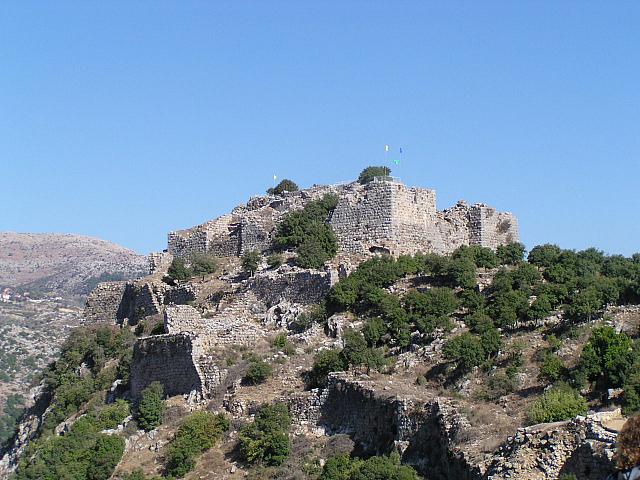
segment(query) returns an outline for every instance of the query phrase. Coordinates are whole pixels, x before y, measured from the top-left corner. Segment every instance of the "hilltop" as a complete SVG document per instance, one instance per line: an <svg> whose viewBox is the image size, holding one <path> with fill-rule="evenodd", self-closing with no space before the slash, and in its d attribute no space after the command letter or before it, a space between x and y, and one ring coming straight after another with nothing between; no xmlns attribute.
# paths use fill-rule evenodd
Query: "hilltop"
<svg viewBox="0 0 640 480"><path fill-rule="evenodd" d="M101 239L69 234L29 233L0 232L0 286L22 291L31 291L41 294L56 294L67 297L76 295L83 296L87 294L101 281L135 278L145 274L148 269L146 257L116 244Z"/></svg>
<svg viewBox="0 0 640 480"><path fill-rule="evenodd" d="M167 250L151 255L152 274L138 280L101 282L88 297L84 315L96 325L75 332L46 374L40 404L27 413L3 461L5 472L17 467L16 480L72 472L76 478L141 480L155 478L354 480L383 478L445 480L567 479L597 480L640 463L631 416L640 411L640 258L609 255L594 249L577 252L549 244L527 249L519 242L516 216L478 203L437 210L434 190L404 186L380 167L374 176L362 174L358 182L300 190L290 181L221 217L183 231L169 233Z"/></svg>

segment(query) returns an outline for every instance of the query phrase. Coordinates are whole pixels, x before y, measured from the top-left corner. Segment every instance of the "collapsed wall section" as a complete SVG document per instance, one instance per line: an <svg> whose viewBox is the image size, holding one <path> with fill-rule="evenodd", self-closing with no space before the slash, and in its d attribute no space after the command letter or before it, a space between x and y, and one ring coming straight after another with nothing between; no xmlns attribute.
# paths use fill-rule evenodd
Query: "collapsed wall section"
<svg viewBox="0 0 640 480"><path fill-rule="evenodd" d="M115 282L104 282L99 284L89 295L86 302L84 313L87 319L97 322L115 322L122 323L126 320L128 324L134 325L143 318L161 313L167 304L184 304L195 299L197 295L196 287L190 284L170 286L162 282L139 280L141 281Z"/></svg>
<svg viewBox="0 0 640 480"><path fill-rule="evenodd" d="M517 218L512 214L508 212L497 212L494 208L481 204L472 206L469 213L470 222L471 240L471 244L479 245L494 249L501 245L519 241L519 231Z"/></svg>
<svg viewBox="0 0 640 480"><path fill-rule="evenodd" d="M462 480L481 480L483 476L479 468L471 463L452 446L456 433L466 426L465 421L445 399L438 398L425 402L390 395L377 391L364 383L355 381L341 374L331 374L326 389L315 398L309 396L304 399L316 417L302 416L308 421L316 421L332 434L346 433L356 442L357 453L365 456L387 454L395 450L400 450L403 462L413 466L428 480L442 480L454 478ZM304 411L302 399L297 397L293 401L293 409Z"/></svg>

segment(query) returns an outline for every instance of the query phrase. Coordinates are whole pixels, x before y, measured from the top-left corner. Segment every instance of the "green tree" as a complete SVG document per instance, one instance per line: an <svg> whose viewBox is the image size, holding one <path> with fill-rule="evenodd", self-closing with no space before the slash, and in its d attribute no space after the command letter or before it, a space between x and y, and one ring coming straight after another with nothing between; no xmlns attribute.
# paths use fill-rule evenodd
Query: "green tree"
<svg viewBox="0 0 640 480"><path fill-rule="evenodd" d="M198 276L202 275L202 276L215 273L218 267L217 259L213 256L208 254L198 253L193 255L191 259L191 263L193 274Z"/></svg>
<svg viewBox="0 0 640 480"><path fill-rule="evenodd" d="M418 476L414 469L408 466L401 465L399 454L393 453L389 456L374 456L364 460L356 458L351 458L347 455L337 455L329 458L325 464L319 480L418 480Z"/></svg>
<svg viewBox="0 0 640 480"><path fill-rule="evenodd" d="M291 453L291 446L288 434L291 424L291 418L286 405L282 403L276 403L271 405L265 405L259 410L253 422L242 427L239 434L240 446L240 452L245 461L252 464L259 463L269 466L277 466L282 464Z"/></svg>
<svg viewBox="0 0 640 480"><path fill-rule="evenodd" d="M183 281L188 280L192 275L191 269L187 268L184 260L180 258L174 258L168 270L168 275L174 280Z"/></svg>
<svg viewBox="0 0 640 480"><path fill-rule="evenodd" d="M244 253L242 257L242 266L243 270L253 276L258 269L261 259L260 253L256 250L252 250Z"/></svg>
<svg viewBox="0 0 640 480"><path fill-rule="evenodd" d="M590 381L595 381L597 386L602 389L622 387L625 382L627 373L633 363L634 357L631 339L624 332L616 333L614 327L604 326L593 330L589 340L582 350L578 366L579 371Z"/></svg>
<svg viewBox="0 0 640 480"><path fill-rule="evenodd" d="M274 188L269 188L267 191L268 194L273 195L281 195L286 192L295 192L300 190L297 184L291 180L287 179L284 179L277 184Z"/></svg>
<svg viewBox="0 0 640 480"><path fill-rule="evenodd" d="M312 387L322 387L326 386L328 373L343 371L347 369L348 365L341 353L341 351L336 349L326 349L315 355L312 369L309 376L310 378L310 383Z"/></svg>
<svg viewBox="0 0 640 480"><path fill-rule="evenodd" d="M634 363L627 373L623 387L624 389L623 413L628 416L635 414L640 413L640 352L637 352L636 354Z"/></svg>
<svg viewBox="0 0 640 480"><path fill-rule="evenodd" d="M467 332L453 338L449 340L445 343L443 351L445 358L455 361L458 367L464 371L470 371L476 366L480 365L485 359L486 355L480 338Z"/></svg>
<svg viewBox="0 0 640 480"><path fill-rule="evenodd" d="M601 293L596 287L588 287L578 292L571 297L571 302L566 309L566 313L569 317L577 319L585 319L589 322L593 315L597 313L603 306L603 298Z"/></svg>
<svg viewBox="0 0 640 480"><path fill-rule="evenodd" d="M492 249L476 245L462 245L452 253L452 258L468 258L473 261L476 267L485 268L492 268L497 267L499 263L497 255Z"/></svg>
<svg viewBox="0 0 640 480"><path fill-rule="evenodd" d="M541 267L550 267L554 265L560 256L561 250L557 245L547 244L535 246L529 253L528 258L528 263Z"/></svg>
<svg viewBox="0 0 640 480"><path fill-rule="evenodd" d="M497 247L496 253L501 264L504 265L515 265L523 261L524 255L526 249L524 245L518 242L515 242L504 245L501 245Z"/></svg>
<svg viewBox="0 0 640 480"><path fill-rule="evenodd" d="M268 264L270 268L274 269L279 267L284 263L284 259L282 254L278 253L272 253L274 254L270 254L267 258L267 264Z"/></svg>
<svg viewBox="0 0 640 480"><path fill-rule="evenodd" d="M527 311L527 315L529 319L534 320L539 320L545 318L549 316L553 310L553 305L552 300L550 296L545 294L537 296Z"/></svg>
<svg viewBox="0 0 640 480"><path fill-rule="evenodd" d="M125 442L123 438L115 435L104 435L102 434L97 437L95 445L93 449L93 460L90 464L87 470L87 474L86 478L89 480L108 480L111 476L115 468L120 461L124 452Z"/></svg>
<svg viewBox="0 0 640 480"><path fill-rule="evenodd" d="M436 316L447 316L452 314L459 306L459 302L452 289L445 287L434 287L423 293L413 290L406 294L404 298L404 302L408 311L413 314L422 317L431 315Z"/></svg>
<svg viewBox="0 0 640 480"><path fill-rule="evenodd" d="M578 415L582 415L586 413L588 408L586 400L581 395L566 384L561 384L548 390L539 398L533 404L529 412L529 419L531 423L545 423L568 420Z"/></svg>
<svg viewBox="0 0 640 480"><path fill-rule="evenodd" d="M145 430L149 431L154 429L161 425L165 409L165 403L163 398L164 394L164 387L160 382L154 381L141 392L141 398L138 404L136 415L136 419L140 427Z"/></svg>
<svg viewBox="0 0 640 480"><path fill-rule="evenodd" d="M449 262L446 276L450 285L454 287L458 286L464 288L474 288L476 285L476 267L474 262L468 258L463 257L461 258L454 259Z"/></svg>
<svg viewBox="0 0 640 480"><path fill-rule="evenodd" d="M322 474L320 475L319 480L350 480L352 476L357 470L360 464L360 460L353 460L346 454L341 454L328 458L323 468Z"/></svg>
<svg viewBox="0 0 640 480"><path fill-rule="evenodd" d="M539 373L540 378L548 382L553 383L559 380L566 372L566 368L562 359L555 354L547 353L540 364Z"/></svg>
<svg viewBox="0 0 640 480"><path fill-rule="evenodd" d="M329 225L325 223L314 222L308 225L305 238L297 249L297 255L295 259L296 264L303 268L308 268L319 269L328 260L334 257L338 250L337 238Z"/></svg>
<svg viewBox="0 0 640 480"><path fill-rule="evenodd" d="M380 317L375 317L368 319L362 331L364 337L369 347L376 347L381 344L383 336L387 333L387 329L383 321Z"/></svg>
<svg viewBox="0 0 640 480"><path fill-rule="evenodd" d="M358 178L358 182L361 184L366 184L372 181L376 177L388 177L391 173L391 168L384 166L369 166L362 170Z"/></svg>
<svg viewBox="0 0 640 480"><path fill-rule="evenodd" d="M361 332L353 329L347 329L344 333L344 347L342 351L342 356L344 359L346 364L352 366L360 366L365 365L368 346L366 341Z"/></svg>

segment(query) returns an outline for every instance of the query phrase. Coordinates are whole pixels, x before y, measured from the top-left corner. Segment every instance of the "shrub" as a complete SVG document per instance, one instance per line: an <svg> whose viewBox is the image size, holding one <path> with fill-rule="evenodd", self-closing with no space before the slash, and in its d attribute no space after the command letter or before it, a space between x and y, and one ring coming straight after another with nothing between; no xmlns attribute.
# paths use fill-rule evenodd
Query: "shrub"
<svg viewBox="0 0 640 480"><path fill-rule="evenodd" d="M337 455L329 458L326 462L319 480L418 480L419 478L415 470L408 466L401 465L400 461L400 457L396 452L388 456L375 456L371 457L366 460L361 460L356 458L352 459L347 455Z"/></svg>
<svg viewBox="0 0 640 480"><path fill-rule="evenodd" d="M194 275L205 275L215 273L218 267L217 259L213 256L208 254L198 253L199 254L194 254L191 258L192 271Z"/></svg>
<svg viewBox="0 0 640 480"><path fill-rule="evenodd" d="M640 465L640 416L637 415L628 419L622 429L617 438L617 444L616 461L618 468L627 470Z"/></svg>
<svg viewBox="0 0 640 480"><path fill-rule="evenodd" d="M274 254L270 254L267 258L267 264L268 264L270 268L275 269L279 267L284 263L284 259L282 254L278 253L272 253Z"/></svg>
<svg viewBox="0 0 640 480"><path fill-rule="evenodd" d="M250 362L249 367L244 377L245 382L251 385L257 385L263 383L272 375L273 371L271 365L262 360L258 359L254 359Z"/></svg>
<svg viewBox="0 0 640 480"><path fill-rule="evenodd" d="M312 369L309 375L309 382L311 387L322 387L326 386L327 377L330 372L345 371L348 367L347 363L339 350L335 349L329 349L327 350L323 350L314 356L314 361Z"/></svg>
<svg viewBox="0 0 640 480"><path fill-rule="evenodd" d="M334 210L338 201L338 196L331 194L326 194L322 199L308 202L302 210L298 210L288 213L279 224L277 230L274 241L277 246L283 248L292 248L297 247L309 236L308 232L312 224L317 223L326 223L328 219L330 212Z"/></svg>
<svg viewBox="0 0 640 480"><path fill-rule="evenodd" d="M160 382L153 382L141 392L141 398L138 404L136 415L136 419L140 427L146 431L150 431L156 428L162 423L165 407L165 403L163 398L164 388Z"/></svg>
<svg viewBox="0 0 640 480"><path fill-rule="evenodd" d="M455 361L458 367L464 371L469 371L483 362L486 356L480 338L469 333L464 333L449 340L445 343L443 351L445 358Z"/></svg>
<svg viewBox="0 0 640 480"><path fill-rule="evenodd" d="M383 336L387 333L387 329L383 321L380 317L375 317L367 320L365 325L362 330L363 335L369 347L376 347L381 343Z"/></svg>
<svg viewBox="0 0 640 480"><path fill-rule="evenodd" d="M0 418L0 450L4 443L12 437L14 433L19 420L24 410L24 397L18 394L10 394L7 398L3 410L3 414Z"/></svg>
<svg viewBox="0 0 640 480"><path fill-rule="evenodd" d="M414 290L405 295L404 300L405 305L408 311L413 314L421 317L428 316L447 316L453 313L459 307L459 302L452 289L444 287L434 287L423 293Z"/></svg>
<svg viewBox="0 0 640 480"><path fill-rule="evenodd" d="M362 170L358 178L358 182L361 184L366 184L372 181L376 177L388 177L391 173L391 168L384 166L369 166Z"/></svg>
<svg viewBox="0 0 640 480"><path fill-rule="evenodd" d="M387 364L383 354L379 349L369 348L365 339L362 333L352 329L348 329L344 335L344 347L341 353L346 365L357 367L365 367L368 373L371 369L380 370Z"/></svg>
<svg viewBox="0 0 640 480"><path fill-rule="evenodd" d="M566 368L561 358L556 355L548 352L544 357L539 369L539 377L548 382L553 383L559 380L566 372Z"/></svg>
<svg viewBox="0 0 640 480"><path fill-rule="evenodd" d="M284 352L287 356L291 356L295 354L295 346L289 341L286 333L280 333L273 339L272 343L272 347L280 351Z"/></svg>
<svg viewBox="0 0 640 480"><path fill-rule="evenodd" d="M223 414L215 414L208 412L195 412L187 417L177 431L174 438L168 445L166 473L176 477L181 477L193 469L197 456L209 449L222 437L223 433L229 429L229 422Z"/></svg>
<svg viewBox="0 0 640 480"><path fill-rule="evenodd" d="M461 257L450 261L447 269L446 278L451 287L474 288L476 285L476 267L474 262L470 258Z"/></svg>
<svg viewBox="0 0 640 480"><path fill-rule="evenodd" d="M248 424L241 428L239 435L241 455L245 461L251 464L258 463L270 466L277 466L282 464L291 453L291 446L288 434L291 424L291 419L286 405L282 403L277 403L264 406L259 410L253 423Z"/></svg>
<svg viewBox="0 0 640 480"><path fill-rule="evenodd" d="M101 434L97 437L93 452L93 460L87 470L87 474L86 478L89 480L108 480L111 476L115 468L120 461L124 452L125 442L123 438L115 435L105 435Z"/></svg>
<svg viewBox="0 0 640 480"><path fill-rule="evenodd" d="M252 250L254 251L249 251L243 254L242 259L242 266L243 270L253 276L258 269L261 259L261 254L256 250Z"/></svg>
<svg viewBox="0 0 640 480"><path fill-rule="evenodd" d="M561 384L548 390L539 398L534 403L529 412L529 419L532 424L539 423L546 423L572 419L577 415L584 414L587 412L587 405L586 401L581 395L566 384Z"/></svg>
<svg viewBox="0 0 640 480"><path fill-rule="evenodd" d="M174 258L169 268L167 273L171 279L181 281L188 280L192 275L191 269L187 268L184 260L180 258Z"/></svg>
<svg viewBox="0 0 640 480"><path fill-rule="evenodd" d="M268 194L273 195L281 195L286 192L295 192L300 190L297 184L291 180L287 179L284 179L277 184L274 188L269 188L267 191Z"/></svg>
<svg viewBox="0 0 640 480"><path fill-rule="evenodd" d="M28 449L21 458L15 476L15 480L29 480L33 479L54 480L65 478L73 479L106 480L110 478L124 451L124 439L118 436L112 436L99 433L99 427L94 418L82 417L76 421L69 432L63 436L54 436L34 441L29 445Z"/></svg>
<svg viewBox="0 0 640 480"><path fill-rule="evenodd" d="M469 258L477 267L492 268L497 267L499 262L496 253L491 249L477 245L465 246L467 245L462 245L455 250L452 254L452 258Z"/></svg>
<svg viewBox="0 0 640 480"><path fill-rule="evenodd" d="M497 373L489 377L487 385L486 397L490 400L496 400L514 391L517 385L516 384L515 378L505 373Z"/></svg>
<svg viewBox="0 0 640 480"><path fill-rule="evenodd" d="M603 295L596 287L590 286L579 291L570 296L570 304L565 308L565 312L568 317L575 319L581 319L589 321L603 306Z"/></svg>
<svg viewBox="0 0 640 480"><path fill-rule="evenodd" d="M110 405L105 406L92 415L96 420L101 429L114 429L124 421L130 414L130 408L129 403L119 398L117 401Z"/></svg>

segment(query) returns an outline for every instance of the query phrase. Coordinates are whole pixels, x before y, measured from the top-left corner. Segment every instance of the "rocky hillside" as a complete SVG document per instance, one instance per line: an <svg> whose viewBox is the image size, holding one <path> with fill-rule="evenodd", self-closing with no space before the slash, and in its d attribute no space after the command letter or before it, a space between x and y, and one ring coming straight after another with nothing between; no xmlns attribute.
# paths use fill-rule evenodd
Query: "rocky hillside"
<svg viewBox="0 0 640 480"><path fill-rule="evenodd" d="M96 238L67 234L42 234L4 232L0 234L0 287L12 287L13 289L31 291L41 294L53 293L65 297L86 295L101 281L135 278L146 273L148 267L146 257L113 243Z"/></svg>
<svg viewBox="0 0 640 480"><path fill-rule="evenodd" d="M374 480L508 480L604 480L610 475L633 479L640 471L640 257L609 256L594 248L578 252L548 244L526 249L523 244L501 242L496 248L463 242L445 253L413 251L394 256L395 248L351 250L334 230L333 215L351 193L348 189L314 196L302 191L289 211L281 201L289 192L251 200L270 214L263 230L254 228L252 215L215 231L197 228L179 240L180 249L153 256L154 272L136 281L102 283L90 294L84 314L97 323L74 331L57 361L47 369L38 402L24 417L0 464L0 471L14 480L49 478L141 480L173 479ZM388 235L394 242L412 233L408 226ZM392 221L403 210L387 209ZM469 221L473 212L461 213Z"/></svg>
<svg viewBox="0 0 640 480"><path fill-rule="evenodd" d="M136 278L147 273L147 258L107 241L75 235L49 234L26 234L5 232L0 235L0 442L11 436L15 419L31 401L30 390L42 369L59 356L59 348L74 328L86 324L82 308L87 293L93 289L98 282L110 279Z"/></svg>

